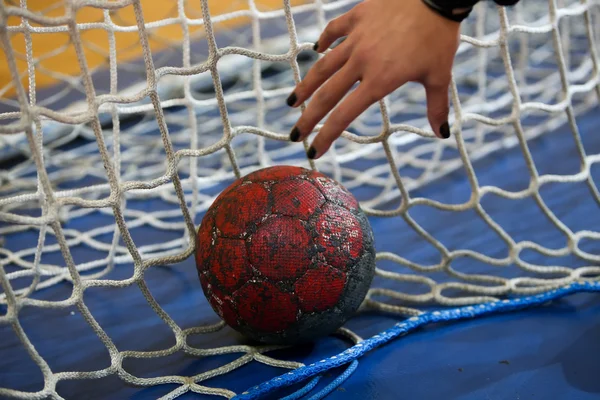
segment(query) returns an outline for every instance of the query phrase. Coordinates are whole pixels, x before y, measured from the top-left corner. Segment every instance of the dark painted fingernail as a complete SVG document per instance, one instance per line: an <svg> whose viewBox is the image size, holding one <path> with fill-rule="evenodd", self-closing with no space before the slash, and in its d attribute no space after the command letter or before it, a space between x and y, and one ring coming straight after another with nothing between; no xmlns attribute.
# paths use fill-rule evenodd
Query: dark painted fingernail
<svg viewBox="0 0 600 400"><path fill-rule="evenodd" d="M286 101L289 107L290 107L294 106L297 101L297 97L295 93L292 93L287 99L287 101Z"/></svg>
<svg viewBox="0 0 600 400"><path fill-rule="evenodd" d="M319 46L318 42L315 42L314 47L313 45L313 50L316 51L318 51Z"/></svg>
<svg viewBox="0 0 600 400"><path fill-rule="evenodd" d="M298 128L296 127L294 127L291 132L290 135L290 139L292 142L296 142L299 140L300 136L300 132Z"/></svg>
<svg viewBox="0 0 600 400"><path fill-rule="evenodd" d="M311 146L307 152L307 157L310 159L314 159L316 157L316 153L317 153L315 148Z"/></svg>
<svg viewBox="0 0 600 400"><path fill-rule="evenodd" d="M446 139L450 137L450 128L448 122L446 122L442 124L440 128L440 133L444 139Z"/></svg>

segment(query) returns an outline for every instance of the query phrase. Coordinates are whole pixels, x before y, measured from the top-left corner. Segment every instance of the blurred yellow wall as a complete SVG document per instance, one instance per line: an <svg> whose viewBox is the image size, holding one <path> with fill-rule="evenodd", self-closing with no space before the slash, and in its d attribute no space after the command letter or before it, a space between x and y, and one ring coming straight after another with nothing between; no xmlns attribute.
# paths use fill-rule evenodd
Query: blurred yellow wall
<svg viewBox="0 0 600 400"><path fill-rule="evenodd" d="M63 78L51 75L58 74L67 77L80 75L80 68L69 33L44 33L32 33L32 46L33 56L37 61L35 71L36 87L49 86ZM89 69L106 67L108 63L109 43L109 35L105 29L81 30L81 37ZM177 22L149 31L151 51L155 52L170 46L177 45L184 35L181 27ZM178 16L177 2L166 0L141 0L145 24ZM115 33L115 43L119 62L140 57L142 52L137 31ZM28 0L27 5L29 10L48 17L57 17L64 16L66 12L63 0ZM26 43L24 33L11 34L11 43L16 54L16 60L23 84L27 89L28 83L26 57ZM212 17L235 11L248 9L248 0L209 0L210 13ZM15 94L6 58L3 51L0 55L0 97L11 97ZM136 26L133 5L110 12L111 19L117 26ZM79 23L103 22L105 18L103 10L85 6L77 11L75 20ZM185 15L191 19L200 19L202 15L200 0L185 0ZM278 9L282 8L283 0L255 0L258 9L262 11ZM250 18L241 17L215 25L215 30L250 24ZM204 33L204 26L189 26L189 32L194 37L202 37ZM8 21L9 26L19 26L22 18L11 16ZM307 0L291 0L293 5L307 2ZM5 4L18 5L16 0ZM34 22L31 22L31 26L40 26Z"/></svg>

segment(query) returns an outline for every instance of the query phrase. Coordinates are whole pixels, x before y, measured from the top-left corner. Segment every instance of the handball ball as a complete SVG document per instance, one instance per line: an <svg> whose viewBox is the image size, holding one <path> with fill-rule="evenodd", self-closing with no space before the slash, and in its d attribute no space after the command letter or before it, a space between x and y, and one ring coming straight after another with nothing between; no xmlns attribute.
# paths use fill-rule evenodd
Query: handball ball
<svg viewBox="0 0 600 400"><path fill-rule="evenodd" d="M355 313L363 301L372 282L375 272L375 254L373 233L367 218L350 192L334 180L318 172L292 166L276 166L259 170L237 180L220 194L205 214L197 233L196 262L202 289L215 312L231 327L253 340L273 344L292 344L309 341L333 333Z"/></svg>

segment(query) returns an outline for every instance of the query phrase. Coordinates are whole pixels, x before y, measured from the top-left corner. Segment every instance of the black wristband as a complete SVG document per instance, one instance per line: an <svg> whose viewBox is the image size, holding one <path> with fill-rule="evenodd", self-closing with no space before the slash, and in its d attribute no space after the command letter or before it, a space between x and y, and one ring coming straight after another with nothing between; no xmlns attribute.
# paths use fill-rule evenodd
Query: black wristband
<svg viewBox="0 0 600 400"><path fill-rule="evenodd" d="M455 7L447 4L448 2L432 0L422 0L424 4L437 13L442 16L453 21L461 22L469 16L474 6L470 5ZM473 2L476 3L477 1Z"/></svg>
<svg viewBox="0 0 600 400"><path fill-rule="evenodd" d="M469 16L473 8L480 0L422 0L424 4L437 13L442 16L453 21L461 22ZM512 6L519 2L519 0L492 0L497 4L501 6Z"/></svg>

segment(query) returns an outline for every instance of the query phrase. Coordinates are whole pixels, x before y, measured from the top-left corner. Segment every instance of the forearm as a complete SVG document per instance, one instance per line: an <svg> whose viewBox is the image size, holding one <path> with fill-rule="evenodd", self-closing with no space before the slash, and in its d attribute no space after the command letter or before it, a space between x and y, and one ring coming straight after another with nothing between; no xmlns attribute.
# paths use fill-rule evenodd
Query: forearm
<svg viewBox="0 0 600 400"><path fill-rule="evenodd" d="M433 10L446 18L459 22L467 18L475 4L476 4L481 0L421 0ZM508 6L513 5L519 2L519 0L492 0L497 4L503 6Z"/></svg>

